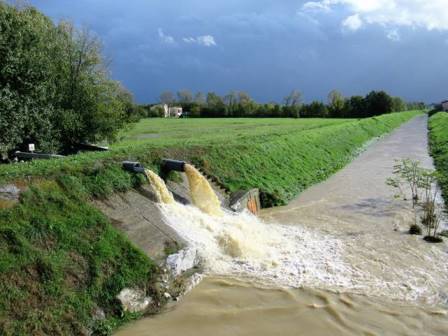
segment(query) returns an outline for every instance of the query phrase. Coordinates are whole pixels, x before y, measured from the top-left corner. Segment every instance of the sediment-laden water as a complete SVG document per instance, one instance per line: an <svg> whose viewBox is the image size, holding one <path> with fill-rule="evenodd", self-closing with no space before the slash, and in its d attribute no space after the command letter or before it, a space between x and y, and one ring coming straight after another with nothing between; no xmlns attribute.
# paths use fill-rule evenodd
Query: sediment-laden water
<svg viewBox="0 0 448 336"><path fill-rule="evenodd" d="M286 207L263 211L262 220L248 213L236 215L223 211L218 214L200 203L214 198L204 197L211 191L202 184L208 182L197 177L198 171L188 174L191 190L200 190L202 196L195 201L196 207L166 201L161 207L168 224L187 240L202 256L208 278L183 300L173 311L140 321L121 331L117 335L372 335L448 335L448 244L429 245L419 237L405 234L414 217L408 203L393 200L393 192L385 184L386 178L390 176L395 159L409 157L420 160L424 166L431 167L432 163L427 153L425 117L418 117L386 138L373 145L351 164L325 182L310 189ZM196 181L200 181L202 188L195 188Z"/></svg>
<svg viewBox="0 0 448 336"><path fill-rule="evenodd" d="M399 335L414 336L445 336L448 329L447 312L443 307L419 306L372 297L349 294L335 294L325 290L305 288L299 289L257 287L250 283L234 279L207 278L178 304L166 313L138 321L118 332L116 336L173 336L177 335L190 336L273 336L277 335L288 336L395 336Z"/></svg>
<svg viewBox="0 0 448 336"><path fill-rule="evenodd" d="M145 173L145 174L149 180L158 201L163 204L167 204L174 203L174 198L172 194L167 188L162 178L152 171L146 168Z"/></svg>
<svg viewBox="0 0 448 336"><path fill-rule="evenodd" d="M189 184L191 197L194 205L202 211L207 214L214 216L221 216L223 213L221 207L220 201L205 177L193 166L189 164L185 164L185 172L187 176Z"/></svg>

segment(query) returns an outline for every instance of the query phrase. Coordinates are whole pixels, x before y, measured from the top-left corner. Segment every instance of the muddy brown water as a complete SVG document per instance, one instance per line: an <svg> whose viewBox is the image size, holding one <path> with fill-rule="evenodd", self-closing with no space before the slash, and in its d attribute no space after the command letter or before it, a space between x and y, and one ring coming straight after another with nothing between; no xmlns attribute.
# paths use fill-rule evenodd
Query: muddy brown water
<svg viewBox="0 0 448 336"><path fill-rule="evenodd" d="M423 242L421 237L411 236L405 233L413 216L408 203L393 199L393 192L383 183L390 175L395 159L407 157L420 160L425 167L433 167L427 151L426 116L420 116L404 125L389 136L373 144L349 165L326 181L309 189L287 206L263 211L262 217L265 222L297 226L331 236L340 241L343 248L341 258L355 271L346 275L347 283L343 289L321 281L317 287L309 286L297 288L276 288L274 284L261 285L259 280L213 277L208 277L178 304L162 314L136 322L118 331L115 335L196 335L393 335L448 335L448 243L433 245Z"/></svg>

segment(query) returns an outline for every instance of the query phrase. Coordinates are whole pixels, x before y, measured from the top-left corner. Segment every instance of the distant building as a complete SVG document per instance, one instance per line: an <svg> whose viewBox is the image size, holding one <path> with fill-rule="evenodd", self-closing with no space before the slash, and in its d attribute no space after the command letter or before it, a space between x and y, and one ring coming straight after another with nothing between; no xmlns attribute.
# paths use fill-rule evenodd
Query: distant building
<svg viewBox="0 0 448 336"><path fill-rule="evenodd" d="M441 103L442 107L443 112L444 111L448 111L448 100L446 100Z"/></svg>
<svg viewBox="0 0 448 336"><path fill-rule="evenodd" d="M182 107L170 107L166 104L158 104L160 105L155 105L151 107L151 111L162 117L169 118L179 118L183 115L183 111Z"/></svg>
<svg viewBox="0 0 448 336"><path fill-rule="evenodd" d="M164 105L165 114L165 118L180 118L182 115L183 111L182 107L169 107L166 105Z"/></svg>

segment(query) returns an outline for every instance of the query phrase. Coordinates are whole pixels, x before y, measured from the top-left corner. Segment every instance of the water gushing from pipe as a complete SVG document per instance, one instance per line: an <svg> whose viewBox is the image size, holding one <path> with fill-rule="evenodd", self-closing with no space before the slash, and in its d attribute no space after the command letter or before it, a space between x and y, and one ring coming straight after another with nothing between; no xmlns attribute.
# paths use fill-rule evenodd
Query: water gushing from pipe
<svg viewBox="0 0 448 336"><path fill-rule="evenodd" d="M156 174L152 171L148 169L145 169L145 174L149 180L154 189L157 199L159 202L168 204L171 203L175 203L174 198L172 194L167 188L165 182Z"/></svg>
<svg viewBox="0 0 448 336"><path fill-rule="evenodd" d="M194 167L188 164L185 164L185 172L187 176L189 184L191 197L194 205L204 212L210 215L215 216L222 216L223 212L221 208L221 204L216 194L205 177Z"/></svg>

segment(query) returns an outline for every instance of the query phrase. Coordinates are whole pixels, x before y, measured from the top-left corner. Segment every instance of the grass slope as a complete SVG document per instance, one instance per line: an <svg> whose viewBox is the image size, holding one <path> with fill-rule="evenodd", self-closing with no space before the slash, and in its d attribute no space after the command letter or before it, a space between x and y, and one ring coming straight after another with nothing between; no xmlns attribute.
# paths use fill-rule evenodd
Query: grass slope
<svg viewBox="0 0 448 336"><path fill-rule="evenodd" d="M0 335L86 335L88 329L94 331L96 335L107 335L115 326L135 316L123 315L114 297L125 287L134 286L150 289L152 280L156 275L158 270L152 262L109 223L105 216L88 204L88 198L93 194L88 191L100 189L103 196L110 192L127 189L138 183L129 176L100 169L94 174L87 174L81 178L67 175L60 176L55 179L36 179L26 182L27 190L22 195L18 206L0 211L0 320ZM92 312L99 306L106 312L107 321L93 321Z"/></svg>
<svg viewBox="0 0 448 336"><path fill-rule="evenodd" d="M196 164L230 190L259 187L262 191L264 205L283 204L310 185L319 182L345 165L368 140L386 133L415 116L419 112L406 112L362 120L274 120L270 119L240 120L169 120L145 121L138 125L140 130L130 130L126 138L109 152L78 155L59 160L39 161L0 167L0 184L13 183L27 189L22 195L19 204L11 208L0 205L0 335L82 335L88 327L100 334L107 334L114 327L134 316L123 315L113 297L124 287L135 286L146 288L149 294L155 295L152 282L158 271L154 264L114 228L103 215L91 206L89 200L94 197L106 197L112 193L125 191L142 183L141 178L129 174L121 169L121 161L129 159L139 161L157 171L161 158L166 157L187 160ZM132 144L132 137L147 132L147 123L159 137ZM97 306L106 310L107 322L93 322L92 313Z"/></svg>
<svg viewBox="0 0 448 336"><path fill-rule="evenodd" d="M192 145L231 143L243 142L248 139L293 133L354 121L350 119L294 119L272 118L259 119L253 118L220 118L208 119L204 118L198 119L170 119L158 118L156 119L143 119L133 127L121 133L120 136L121 140L113 146L114 149L132 146L133 147L146 144L155 145L185 144Z"/></svg>
<svg viewBox="0 0 448 336"><path fill-rule="evenodd" d="M430 145L431 153L434 159L436 167L440 175L439 181L441 186L446 203L448 204L448 113L444 112L439 112L431 117L429 122L430 138Z"/></svg>
<svg viewBox="0 0 448 336"><path fill-rule="evenodd" d="M274 136L270 136L268 142L263 139L253 139L253 141L237 144L214 146L203 156L200 164L208 174L217 177L220 183L232 191L254 187L260 188L264 206L282 205L286 203L306 188L325 179L348 163L362 146L369 140L389 132L404 122L415 116L417 112L407 112L388 115L367 119L348 122L338 125L316 129Z"/></svg>

